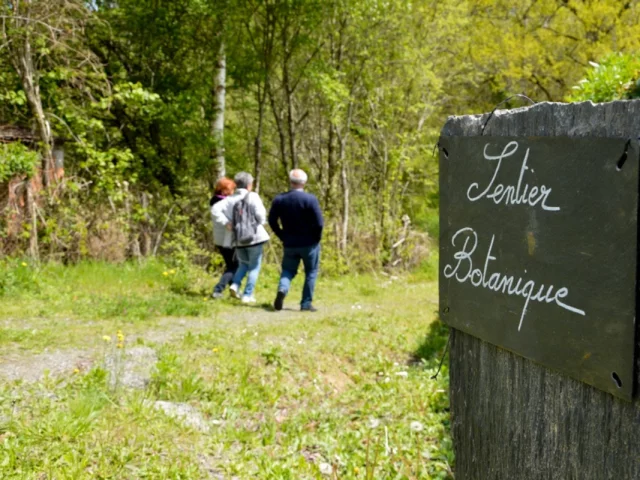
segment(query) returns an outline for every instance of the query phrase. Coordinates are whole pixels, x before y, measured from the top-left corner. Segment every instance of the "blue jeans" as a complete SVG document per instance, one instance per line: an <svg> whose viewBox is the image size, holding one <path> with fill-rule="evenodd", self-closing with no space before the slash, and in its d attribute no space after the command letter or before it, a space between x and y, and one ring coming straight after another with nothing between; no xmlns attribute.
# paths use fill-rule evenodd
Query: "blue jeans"
<svg viewBox="0 0 640 480"><path fill-rule="evenodd" d="M236 249L236 254L239 264L238 268L233 278L233 284L240 286L245 276L247 276L247 282L242 296L252 296L258 277L260 271L264 244L260 244L258 245Z"/></svg>
<svg viewBox="0 0 640 480"><path fill-rule="evenodd" d="M285 247L282 263L282 271L278 287L278 291L287 294L290 288L291 282L296 275L301 260L305 271L305 279L302 296L301 309L309 308L312 304L314 290L319 268L320 252L320 243L306 247Z"/></svg>

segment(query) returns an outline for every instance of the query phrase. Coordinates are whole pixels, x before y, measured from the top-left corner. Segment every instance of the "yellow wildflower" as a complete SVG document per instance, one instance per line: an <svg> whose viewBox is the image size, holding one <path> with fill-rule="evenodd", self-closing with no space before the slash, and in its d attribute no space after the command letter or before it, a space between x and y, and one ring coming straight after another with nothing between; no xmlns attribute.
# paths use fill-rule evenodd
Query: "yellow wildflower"
<svg viewBox="0 0 640 480"><path fill-rule="evenodd" d="M205 302L206 302L210 299L208 297L204 297L203 300Z"/></svg>
<svg viewBox="0 0 640 480"><path fill-rule="evenodd" d="M172 275L175 275L176 274L176 270L174 269L173 269L168 272Z"/></svg>
<svg viewBox="0 0 640 480"><path fill-rule="evenodd" d="M24 268L25 266L26 268L27 264L26 262L22 262L21 264Z"/></svg>
<svg viewBox="0 0 640 480"><path fill-rule="evenodd" d="M118 349L122 349L124 346L124 344L122 343L118 343L117 346Z"/></svg>
<svg viewBox="0 0 640 480"><path fill-rule="evenodd" d="M217 348L218 347L212 349L213 354L214 353L216 353L220 350Z"/></svg>
<svg viewBox="0 0 640 480"><path fill-rule="evenodd" d="M102 337L104 341L108 343L111 342L111 337L107 335L106 335Z"/></svg>
<svg viewBox="0 0 640 480"><path fill-rule="evenodd" d="M80 372L81 371L77 368L75 369L74 369L73 373L75 374L79 374Z"/></svg>
<svg viewBox="0 0 640 480"><path fill-rule="evenodd" d="M166 271L164 273L163 271L163 276L168 276L169 273Z"/></svg>
<svg viewBox="0 0 640 480"><path fill-rule="evenodd" d="M357 474L359 473L359 469L358 467L354 467L354 473Z"/></svg>

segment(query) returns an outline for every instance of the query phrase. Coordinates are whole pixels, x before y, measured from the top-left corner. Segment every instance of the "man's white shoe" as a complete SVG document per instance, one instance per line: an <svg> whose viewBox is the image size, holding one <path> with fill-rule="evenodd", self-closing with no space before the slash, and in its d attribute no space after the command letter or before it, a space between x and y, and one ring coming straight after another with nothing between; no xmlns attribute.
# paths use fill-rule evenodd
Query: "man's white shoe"
<svg viewBox="0 0 640 480"><path fill-rule="evenodd" d="M251 296L243 296L241 300L242 303L247 304L252 304L256 303L256 301L255 297Z"/></svg>
<svg viewBox="0 0 640 480"><path fill-rule="evenodd" d="M232 298L240 298L240 296L238 292L239 286L236 284L232 284L230 287L230 293Z"/></svg>

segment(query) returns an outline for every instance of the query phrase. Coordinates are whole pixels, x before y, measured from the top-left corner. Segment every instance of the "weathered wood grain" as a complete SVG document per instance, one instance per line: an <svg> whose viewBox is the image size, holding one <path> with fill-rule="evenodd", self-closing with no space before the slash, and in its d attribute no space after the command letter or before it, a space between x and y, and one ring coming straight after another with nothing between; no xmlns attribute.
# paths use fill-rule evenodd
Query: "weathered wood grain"
<svg viewBox="0 0 640 480"><path fill-rule="evenodd" d="M452 425L456 456L456 479L461 480L534 480L540 479L567 480L640 480L640 400L638 396L640 381L640 336L636 323L636 345L635 400L629 403L456 330L452 330L450 362ZM575 104L541 103L531 107L495 112L483 133L488 136L588 136L636 138L640 135L640 100L595 105L590 102ZM443 136L466 136L479 135L489 114L449 118L441 132Z"/></svg>

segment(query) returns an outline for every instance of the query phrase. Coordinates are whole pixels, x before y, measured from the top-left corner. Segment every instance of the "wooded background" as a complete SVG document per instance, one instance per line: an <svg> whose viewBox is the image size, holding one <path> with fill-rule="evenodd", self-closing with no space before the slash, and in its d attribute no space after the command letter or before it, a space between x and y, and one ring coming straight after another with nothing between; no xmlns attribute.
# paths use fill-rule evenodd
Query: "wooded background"
<svg viewBox="0 0 640 480"><path fill-rule="evenodd" d="M287 186L287 170L299 166L310 173L310 189L319 196L327 218L325 267L331 269L412 266L424 260L438 232L437 158L433 153L438 134L448 115L485 112L517 92L537 101L606 100L638 96L639 1L543 0L235 0L6 0L0 5L0 125L23 127L37 136L37 143L0 142L0 207L5 208L0 223L0 253L73 261L84 258L114 260L164 253L185 261L208 262L211 242L208 200L217 177L244 169L254 173L259 191L267 202ZM65 153L63 180L50 175L54 145L63 142ZM42 189L28 180L38 168L44 173ZM10 190L24 201L1 201ZM523 103L518 99L503 104L504 108Z"/></svg>

